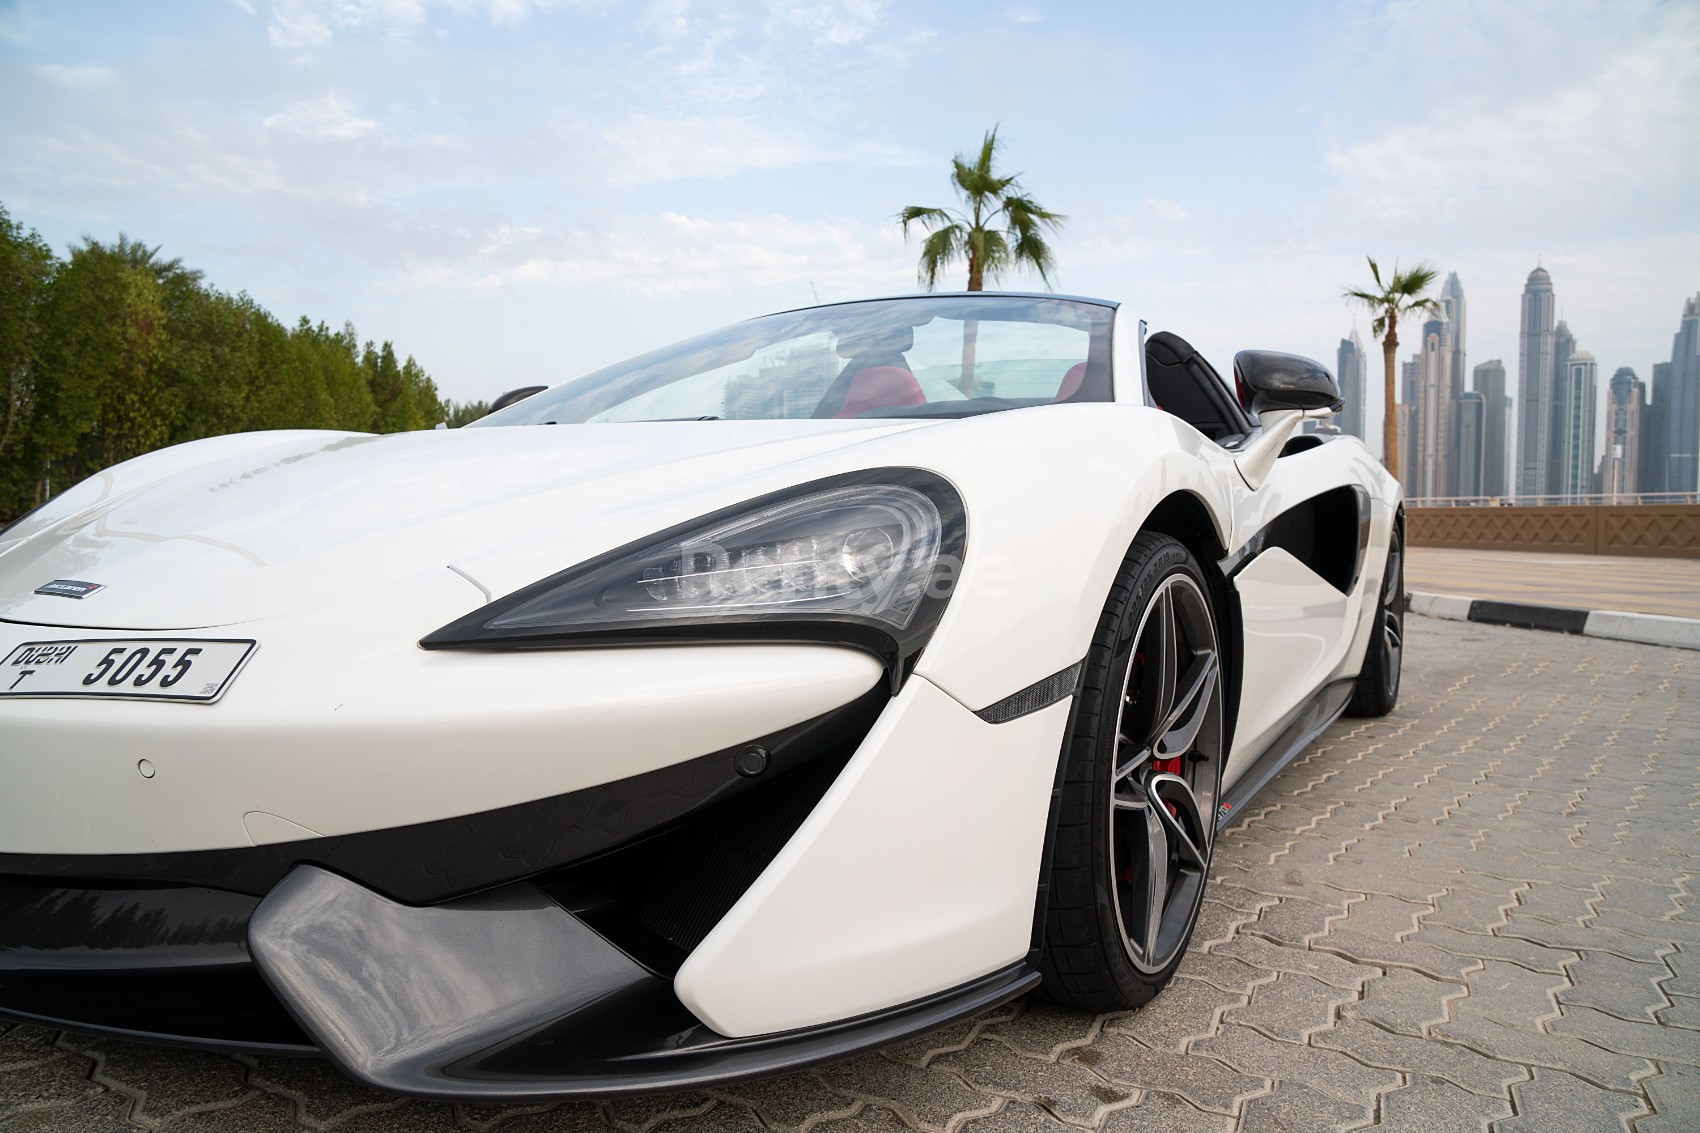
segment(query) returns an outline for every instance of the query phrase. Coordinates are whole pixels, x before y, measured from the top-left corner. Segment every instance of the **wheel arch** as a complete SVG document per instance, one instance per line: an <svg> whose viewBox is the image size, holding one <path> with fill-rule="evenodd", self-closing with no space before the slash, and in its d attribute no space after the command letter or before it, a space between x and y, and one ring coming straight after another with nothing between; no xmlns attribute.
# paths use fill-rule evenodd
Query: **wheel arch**
<svg viewBox="0 0 1700 1133"><path fill-rule="evenodd" d="M1183 544L1200 563L1218 617L1223 653L1222 666L1226 679L1224 710L1226 722L1226 742L1231 750L1239 708L1243 650L1243 628L1237 592L1229 585L1217 566L1228 554L1206 503L1195 493L1182 489L1169 494L1148 513L1138 530L1166 534Z"/></svg>

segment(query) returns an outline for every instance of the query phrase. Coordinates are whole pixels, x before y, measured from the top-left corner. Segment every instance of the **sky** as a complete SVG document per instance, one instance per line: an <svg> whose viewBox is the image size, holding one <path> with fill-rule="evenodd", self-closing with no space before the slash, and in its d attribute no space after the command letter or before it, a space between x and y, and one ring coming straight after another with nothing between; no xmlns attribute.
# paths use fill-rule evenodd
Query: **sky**
<svg viewBox="0 0 1700 1133"><path fill-rule="evenodd" d="M183 0L155 3L0 0L0 203L57 247L123 232L199 268L215 287L249 293L283 320L353 321L362 338L395 341L458 402L557 381L734 319L815 302L917 291L916 254L891 219L906 204L952 205L947 161L998 125L1004 163L1039 201L1069 218L1056 240L1058 291L1112 298L1195 343L1224 373L1240 348L1283 349L1333 362L1340 337L1369 324L1340 298L1343 285L1367 286L1366 256L1458 272L1468 300L1468 365L1500 357L1516 384L1519 292L1537 261L1551 272L1562 316L1607 377L1626 364L1644 378L1668 353L1685 298L1700 292L1700 1L1329 0L1239 3L790 0ZM1038 277L1017 273L1003 287L1040 289Z"/></svg>

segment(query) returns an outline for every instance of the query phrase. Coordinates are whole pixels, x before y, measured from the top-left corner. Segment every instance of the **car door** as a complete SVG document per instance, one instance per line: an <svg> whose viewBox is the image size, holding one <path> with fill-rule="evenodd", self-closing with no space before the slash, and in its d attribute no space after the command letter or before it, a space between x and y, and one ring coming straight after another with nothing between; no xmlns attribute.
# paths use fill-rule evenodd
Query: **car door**
<svg viewBox="0 0 1700 1133"><path fill-rule="evenodd" d="M1235 550L1224 565L1239 596L1243 635L1242 684L1238 722L1225 773L1236 776L1299 718L1341 665L1356 625L1357 592L1368 531L1369 497L1357 484L1354 442L1332 443L1311 435L1295 434L1256 490L1242 483L1233 490ZM1331 691L1343 704L1351 682Z"/></svg>

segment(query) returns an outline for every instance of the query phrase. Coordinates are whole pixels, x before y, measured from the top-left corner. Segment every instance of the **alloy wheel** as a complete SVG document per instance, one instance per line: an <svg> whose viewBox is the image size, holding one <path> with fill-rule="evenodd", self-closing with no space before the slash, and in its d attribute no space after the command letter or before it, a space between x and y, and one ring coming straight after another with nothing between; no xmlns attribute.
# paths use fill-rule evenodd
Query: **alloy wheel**
<svg viewBox="0 0 1700 1133"><path fill-rule="evenodd" d="M1134 967L1147 974L1158 973L1176 961L1190 934L1208 871L1224 752L1220 650L1209 602L1197 583L1183 572L1163 579L1144 609L1126 665L1126 681L1117 722L1110 797L1110 885L1123 945Z"/></svg>

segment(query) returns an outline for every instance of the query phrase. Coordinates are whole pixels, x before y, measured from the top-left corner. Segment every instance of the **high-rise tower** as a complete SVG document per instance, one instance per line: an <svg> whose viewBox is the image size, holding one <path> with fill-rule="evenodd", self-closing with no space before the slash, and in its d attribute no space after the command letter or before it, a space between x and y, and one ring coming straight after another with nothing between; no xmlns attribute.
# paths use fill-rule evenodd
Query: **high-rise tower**
<svg viewBox="0 0 1700 1133"><path fill-rule="evenodd" d="M1550 274L1538 266L1529 276L1523 293L1519 346L1518 429L1516 493L1521 497L1547 494L1550 460L1553 383L1555 366L1553 334L1555 303Z"/></svg>
<svg viewBox="0 0 1700 1133"><path fill-rule="evenodd" d="M1611 503L1639 492L1639 475L1642 412L1645 404L1645 387L1631 367L1621 367L1613 374L1608 391L1606 432L1606 448L1602 462L1600 490Z"/></svg>
<svg viewBox="0 0 1700 1133"><path fill-rule="evenodd" d="M1479 494L1491 497L1503 497L1507 492L1507 451L1510 399L1506 394L1506 371L1502 361L1494 359L1476 366L1473 372L1472 386L1474 391L1483 395L1482 426L1482 453Z"/></svg>
<svg viewBox="0 0 1700 1133"><path fill-rule="evenodd" d="M1461 497L1475 497L1483 494L1482 485L1483 458L1485 453L1483 426L1485 418L1485 397L1480 392L1466 391L1453 404L1453 429L1452 464L1454 471L1454 485L1450 494Z"/></svg>
<svg viewBox="0 0 1700 1133"><path fill-rule="evenodd" d="M1561 455L1565 442L1567 403L1568 362L1577 351L1576 340L1565 319L1559 318L1553 330L1553 390L1550 423L1551 433L1547 479L1549 493L1560 493L1565 479L1564 463Z"/></svg>
<svg viewBox="0 0 1700 1133"><path fill-rule="evenodd" d="M1700 293L1685 301L1681 323L1673 341L1669 380L1659 394L1666 400L1665 414L1667 465L1665 491L1691 493L1700 488Z"/></svg>
<svg viewBox="0 0 1700 1133"><path fill-rule="evenodd" d="M1337 421L1341 431L1367 441L1365 404L1367 361L1358 331L1354 326L1350 339L1341 339L1337 353L1337 373L1345 405Z"/></svg>
<svg viewBox="0 0 1700 1133"><path fill-rule="evenodd" d="M1658 362L1653 365L1647 389L1647 401L1641 413L1640 465L1637 489L1642 494L1665 493L1668 483L1668 409L1671 396L1671 362Z"/></svg>
<svg viewBox="0 0 1700 1133"><path fill-rule="evenodd" d="M1469 372L1466 368L1466 303L1463 289L1456 272L1451 272L1440 291L1440 304L1449 328L1451 357L1450 368L1452 386L1451 399L1455 400L1464 390L1465 375Z"/></svg>
<svg viewBox="0 0 1700 1133"><path fill-rule="evenodd" d="M1550 491L1565 498L1564 502L1582 502L1577 498L1591 493L1595 458L1595 409L1597 398L1597 364L1592 354L1581 351L1572 353L1567 361L1555 401L1554 471Z"/></svg>
<svg viewBox="0 0 1700 1133"><path fill-rule="evenodd" d="M1446 323L1440 318L1424 324L1421 351L1419 355L1415 423L1416 434L1415 443L1416 462L1405 480L1409 494L1418 498L1444 497L1451 494L1449 448L1452 412L1451 352Z"/></svg>

